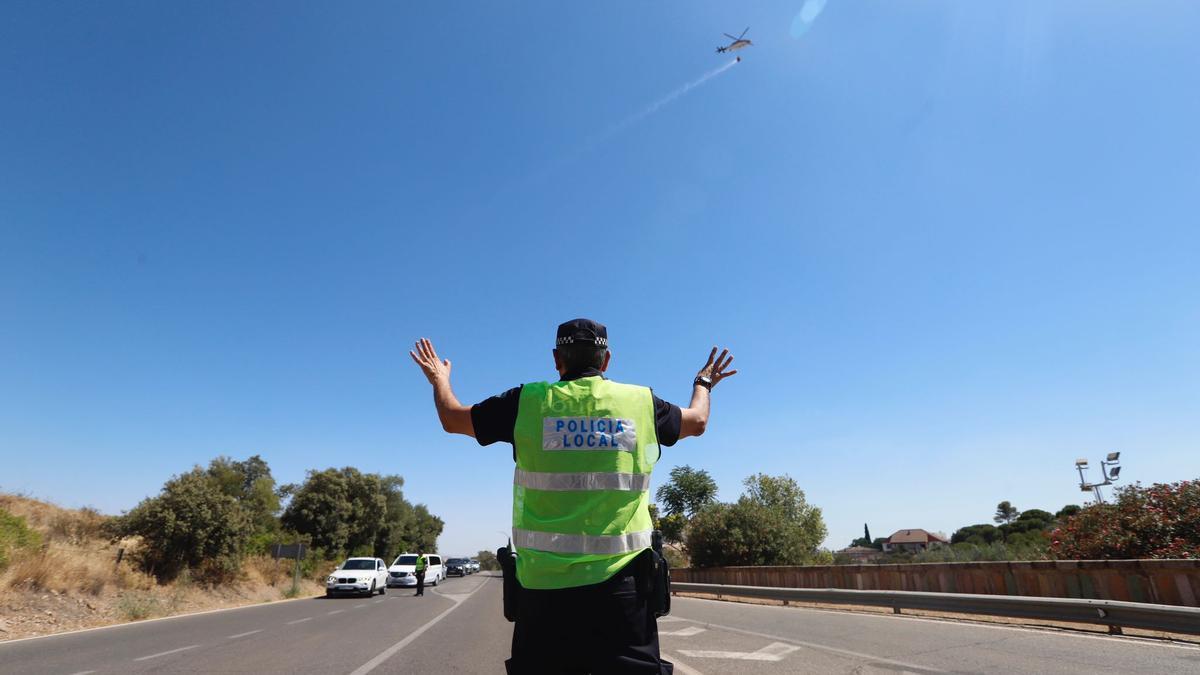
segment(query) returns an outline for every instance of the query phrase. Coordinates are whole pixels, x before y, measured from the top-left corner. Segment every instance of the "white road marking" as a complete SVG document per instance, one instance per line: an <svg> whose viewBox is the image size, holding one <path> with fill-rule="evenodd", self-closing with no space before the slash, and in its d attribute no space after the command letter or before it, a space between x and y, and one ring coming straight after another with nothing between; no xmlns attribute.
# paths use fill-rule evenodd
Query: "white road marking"
<svg viewBox="0 0 1200 675"><path fill-rule="evenodd" d="M252 635L257 633L262 632L263 629L259 629L250 631L229 636L227 639L235 639Z"/></svg>
<svg viewBox="0 0 1200 675"><path fill-rule="evenodd" d="M329 615L335 615L341 613L342 613L346 610L343 609L338 609L340 610L334 610L327 613Z"/></svg>
<svg viewBox="0 0 1200 675"><path fill-rule="evenodd" d="M659 623L678 622L682 622L686 620L671 616L666 616L657 619L658 624Z"/></svg>
<svg viewBox="0 0 1200 675"><path fill-rule="evenodd" d="M361 603L352 607L353 609L362 608L367 606L367 603Z"/></svg>
<svg viewBox="0 0 1200 675"><path fill-rule="evenodd" d="M377 604L378 603L384 602L388 599L384 598L380 598L373 601L373 602Z"/></svg>
<svg viewBox="0 0 1200 675"><path fill-rule="evenodd" d="M779 662L789 654L801 648L779 642L775 642L754 652L743 652L708 650L677 650L682 654L693 657L704 658L721 658L726 659Z"/></svg>
<svg viewBox="0 0 1200 675"><path fill-rule="evenodd" d="M196 648L200 645L191 645L146 656L135 658L134 661L143 661L177 653Z"/></svg>
<svg viewBox="0 0 1200 675"><path fill-rule="evenodd" d="M689 620L712 628L784 642L821 651L879 663L885 663L921 673L947 673L945 671L927 666L922 666L859 652L832 647L759 632L702 621Z"/></svg>
<svg viewBox="0 0 1200 675"><path fill-rule="evenodd" d="M305 618L299 619L287 622L286 621L286 625L292 625L312 620L312 617L307 617Z"/></svg>
<svg viewBox="0 0 1200 675"><path fill-rule="evenodd" d="M665 652L660 652L661 656L672 663L674 667L674 670L682 675L704 675L701 672L679 661L678 658Z"/></svg>
<svg viewBox="0 0 1200 675"><path fill-rule="evenodd" d="M659 636L673 636L690 637L705 631L707 629L695 626L689 626L682 629L674 631L660 631Z"/></svg>
<svg viewBox="0 0 1200 675"><path fill-rule="evenodd" d="M96 672L95 670L85 670L87 671L82 671L75 673L71 674L74 675L89 675Z"/></svg>
<svg viewBox="0 0 1200 675"><path fill-rule="evenodd" d="M400 641L385 650L352 672L350 675L366 675L383 663L389 658L401 650L456 609L471 595L486 584L481 583L472 592L461 598L452 596L443 596L452 601L453 605L429 621Z"/></svg>

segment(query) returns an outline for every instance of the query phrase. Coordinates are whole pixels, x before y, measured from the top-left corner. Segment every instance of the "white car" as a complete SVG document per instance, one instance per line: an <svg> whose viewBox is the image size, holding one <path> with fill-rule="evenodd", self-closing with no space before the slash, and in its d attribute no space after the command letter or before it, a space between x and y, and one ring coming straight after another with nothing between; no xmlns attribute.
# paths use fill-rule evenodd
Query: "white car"
<svg viewBox="0 0 1200 675"><path fill-rule="evenodd" d="M416 587L415 567L418 555L414 553L403 553L397 557L388 570L387 585L393 587ZM425 554L427 564L425 574L425 584L435 586L446 577L441 556L436 554Z"/></svg>
<svg viewBox="0 0 1200 675"><path fill-rule="evenodd" d="M341 594L355 594L372 595L377 592L382 595L386 592L388 577L387 567L383 560L378 558L354 557L347 559L326 578L326 598Z"/></svg>

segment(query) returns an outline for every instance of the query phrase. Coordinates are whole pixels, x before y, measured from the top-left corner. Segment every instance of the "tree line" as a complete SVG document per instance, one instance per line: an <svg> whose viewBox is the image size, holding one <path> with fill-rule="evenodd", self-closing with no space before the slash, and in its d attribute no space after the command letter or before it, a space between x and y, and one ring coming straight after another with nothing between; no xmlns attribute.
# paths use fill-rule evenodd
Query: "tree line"
<svg viewBox="0 0 1200 675"><path fill-rule="evenodd" d="M166 481L158 495L146 498L124 515L113 518L107 526L111 538L139 537L141 541L132 554L135 564L165 581L187 570L198 579L220 583L236 574L247 556L268 554L275 543L306 543L309 547L309 563L352 555L374 556L388 559L404 550L434 549L445 524L422 504L412 504L404 498L402 476L364 473L352 467L309 470L303 483L277 485L266 461L256 455L245 460L217 457L206 467L197 466Z"/></svg>
<svg viewBox="0 0 1200 675"><path fill-rule="evenodd" d="M999 503L990 523L979 523L960 527L950 536L950 545L917 552L895 552L876 558L877 563L912 562L960 562L984 560L1103 559L1200 558L1200 481L1183 481L1174 483L1145 486L1135 484L1116 489L1112 503L1068 504L1054 513L1039 509L1020 510L1008 500ZM884 539L871 539L865 525L864 537L851 542L851 546L867 546L881 550ZM850 559L841 554L835 562L850 563Z"/></svg>

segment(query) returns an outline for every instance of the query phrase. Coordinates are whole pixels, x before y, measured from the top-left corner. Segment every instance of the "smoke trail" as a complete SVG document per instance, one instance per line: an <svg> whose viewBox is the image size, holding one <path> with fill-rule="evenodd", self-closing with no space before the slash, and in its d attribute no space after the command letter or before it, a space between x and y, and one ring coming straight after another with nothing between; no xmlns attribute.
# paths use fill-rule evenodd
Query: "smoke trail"
<svg viewBox="0 0 1200 675"><path fill-rule="evenodd" d="M626 118L587 144L587 149L590 150L614 137L644 119L652 115L660 109L686 94L691 90L704 84L711 79L723 73L737 64L739 60L735 59L706 73L695 80L680 87L652 103L642 110Z"/></svg>

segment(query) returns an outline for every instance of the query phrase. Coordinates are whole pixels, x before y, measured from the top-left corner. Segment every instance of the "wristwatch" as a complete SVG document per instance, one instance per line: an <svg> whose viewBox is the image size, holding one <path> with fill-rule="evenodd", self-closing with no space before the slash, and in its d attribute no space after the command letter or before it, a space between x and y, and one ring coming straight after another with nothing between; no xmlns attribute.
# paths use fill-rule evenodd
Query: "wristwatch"
<svg viewBox="0 0 1200 675"><path fill-rule="evenodd" d="M710 391L711 391L713 384L711 378L704 376L700 376L698 375L693 382L694 385L699 385Z"/></svg>

